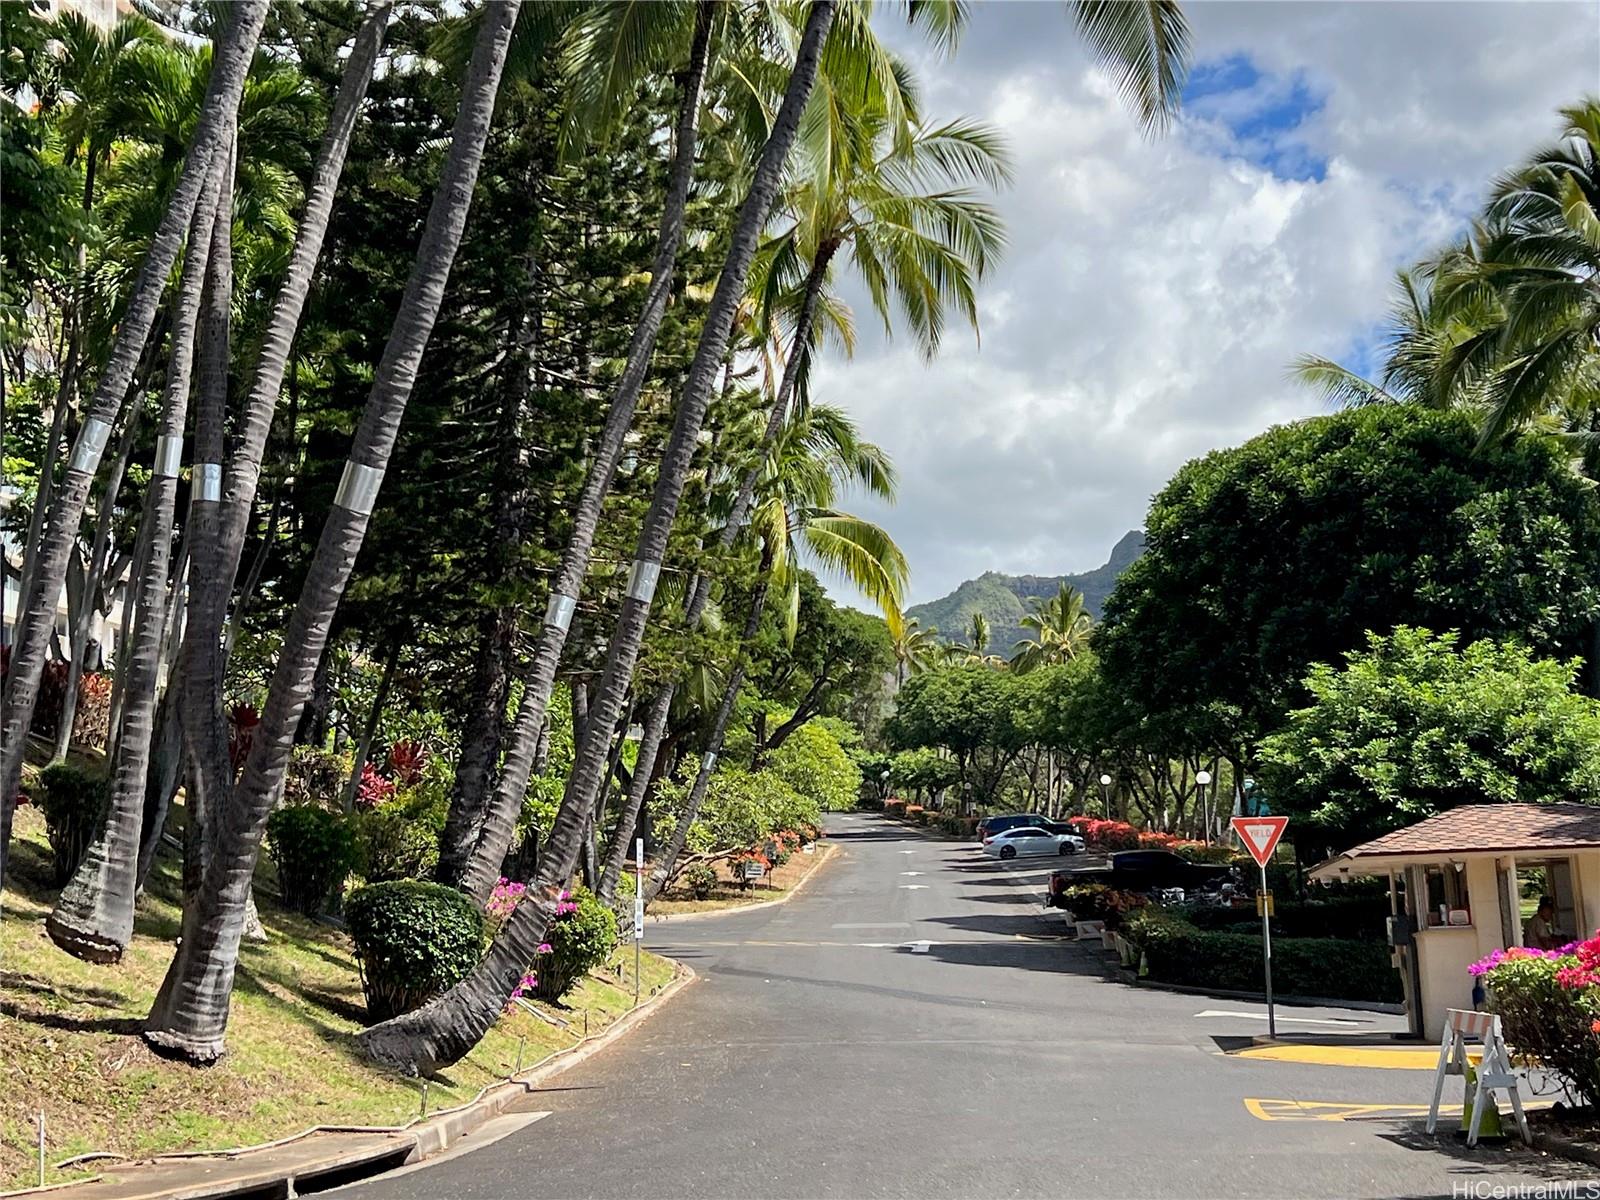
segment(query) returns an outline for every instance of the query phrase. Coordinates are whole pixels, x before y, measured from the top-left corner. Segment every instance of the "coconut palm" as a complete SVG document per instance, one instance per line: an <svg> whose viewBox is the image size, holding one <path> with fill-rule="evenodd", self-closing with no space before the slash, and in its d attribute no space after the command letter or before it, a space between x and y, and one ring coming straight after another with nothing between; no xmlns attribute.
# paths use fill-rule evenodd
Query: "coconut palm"
<svg viewBox="0 0 1600 1200"><path fill-rule="evenodd" d="M242 0L230 8L195 132L177 184L149 246L74 444L64 475L52 496L30 587L19 608L15 646L4 699L4 716L0 728L0 886L3 882L15 798L20 781L23 755L59 597L89 490L111 430L125 406L128 389L161 300L161 296L207 182L213 159L226 145L267 8L266 0Z"/></svg>
<svg viewBox="0 0 1600 1200"><path fill-rule="evenodd" d="M611 487L662 325L683 235L716 5L707 0L691 5L617 3L598 6L578 21L569 42L588 51L568 50L568 75L586 82L600 73L631 95L640 77L659 61L657 54L639 52L640 42L654 50L690 17L692 32L674 132L674 148L648 289L580 498L573 512L573 523L550 593L538 641L526 675L493 801L488 792L503 710L503 664L492 652L480 664L474 691L489 701L477 706L464 727L451 805L441 840L439 879L458 885L481 903L487 900L509 846L527 787L556 673L587 568L606 494ZM610 120L613 110L597 102L602 119Z"/></svg>
<svg viewBox="0 0 1600 1200"><path fill-rule="evenodd" d="M567 786L533 886L484 959L463 982L423 1008L370 1029L361 1038L365 1048L376 1060L411 1073L454 1062L475 1046L501 1010L540 943L564 885L574 869L606 767L611 736L630 685L664 554L716 377L723 360L759 239L774 204L834 15L834 0L813 0L795 55L787 89L736 219L725 261L712 297L636 547L634 565Z"/></svg>
<svg viewBox="0 0 1600 1200"><path fill-rule="evenodd" d="M46 927L55 943L77 957L96 962L117 962L132 935L137 865L158 675L161 666L180 453L183 443L197 331L215 218L227 216L222 196L228 185L230 157L226 151L214 157L210 187L198 206L176 298L172 341L150 482L146 493L141 535L146 549L137 585L137 602L119 730L115 738L108 811L101 829L47 920Z"/></svg>
<svg viewBox="0 0 1600 1200"><path fill-rule="evenodd" d="M841 489L854 484L883 500L893 500L896 481L891 463L878 447L861 439L855 426L841 410L815 404L787 425L765 466L751 525L763 545L757 581L752 591L740 652L729 674L709 732L699 770L669 842L653 866L645 900L653 898L669 880L705 796L748 665L746 649L756 640L768 590L776 584L788 597L784 606L786 632L792 640L799 601L799 581L794 562L799 549L864 593L879 606L892 631L902 628L901 613L908 571L903 553L883 528L834 507ZM636 812L617 829L612 849L625 851Z"/></svg>
<svg viewBox="0 0 1600 1200"><path fill-rule="evenodd" d="M224 661L222 638L228 600L240 562L269 432L293 343L325 236L356 120L386 37L392 5L374 4L355 37L310 178L304 210L285 274L264 332L249 389L236 420L232 451L225 454L220 438L208 437L203 460L225 465L221 503L196 503L190 517L189 534L195 570L191 581L181 663L180 707L189 764L188 817L214 833L209 815L221 809L233 784L222 692ZM202 413L212 417L223 400L226 378L207 380L202 375Z"/></svg>
<svg viewBox="0 0 1600 1200"><path fill-rule="evenodd" d="M463 763L442 843L440 878L455 883L480 903L487 899L513 836L545 710L607 491L610 487L660 322L660 311L649 297L574 518L574 524L547 606L544 624L519 705L494 799L484 808L482 796L500 713L498 705L482 708L474 736L463 735ZM866 96L879 111L904 113L907 92L857 6L847 6L836 38L831 38L819 74L817 97L842 93ZM662 288L658 304L663 304L682 223L682 192L669 193L658 250L664 264L651 277ZM692 114L686 102L679 115L680 128L673 186L686 188L694 148ZM652 763L671 708L671 696L650 708L639 760ZM913 8L912 17L942 32L960 17L949 5L924 5ZM704 71L706 8L698 7L689 79ZM709 578L702 577L691 591L684 618L691 627L698 622L709 599ZM760 57L739 60L732 78L743 81L782 68ZM721 548L726 549L742 522L754 476L749 476ZM623 29L642 34L644 17L635 3L615 7L626 20ZM814 96L802 122L801 137L818 125L817 113L832 113L838 105L820 105ZM610 51L595 63L579 62L573 73L592 77L596 68L613 71ZM759 25L741 32L745 40L772 41L776 36L771 26ZM645 5L644 13L671 16L673 9ZM619 33L614 30L596 44L608 48ZM781 23L783 9L764 10L766 16ZM768 421L768 445L782 420ZM756 273L771 259L758 253ZM728 40L734 33L724 28L719 36Z"/></svg>
<svg viewBox="0 0 1600 1200"><path fill-rule="evenodd" d="M899 631L891 635L896 663L897 685L903 686L908 677L929 669L937 660L937 629L921 629L919 619L910 618L902 622Z"/></svg>
<svg viewBox="0 0 1600 1200"><path fill-rule="evenodd" d="M521 0L504 0L486 8L464 84L449 148L414 263L355 436L346 468L287 628L255 739L230 803L222 814L198 895L186 912L182 941L144 1028L147 1041L197 1061L212 1061L223 1053L228 1011L248 891L266 822L281 788L295 729L308 699L336 609L365 534L373 505L440 305L470 208L510 39Z"/></svg>
<svg viewBox="0 0 1600 1200"><path fill-rule="evenodd" d="M1069 662L1088 649L1094 621L1086 610L1082 593L1063 583L1054 597L1033 600L1030 613L1021 619L1022 626L1034 632L1034 637L1016 642L1010 665L1021 674L1039 667Z"/></svg>

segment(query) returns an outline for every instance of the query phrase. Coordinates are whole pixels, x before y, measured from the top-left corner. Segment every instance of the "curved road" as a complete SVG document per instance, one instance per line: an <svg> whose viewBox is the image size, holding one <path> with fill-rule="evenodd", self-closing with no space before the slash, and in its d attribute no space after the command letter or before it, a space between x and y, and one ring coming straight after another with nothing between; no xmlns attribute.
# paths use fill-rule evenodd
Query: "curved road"
<svg viewBox="0 0 1600 1200"><path fill-rule="evenodd" d="M525 1105L550 1115L470 1154L340 1191L363 1200L662 1197L1328 1197L1451 1196L1453 1184L1528 1183L1574 1173L1521 1148L1469 1151L1449 1139L1426 1139L1415 1113L1375 1106L1426 1104L1432 1072L1252 1060L1223 1053L1266 1031L1257 1005L1131 987L1105 978L1102 953L1065 940L1061 919L1039 908L1039 885L1050 867L994 863L968 844L932 840L870 815L835 817L829 835L841 848L793 902L742 914L648 925L647 945L691 964L702 977L622 1041L555 1078ZM1400 1019L1360 1011L1287 1009L1282 1029L1341 1037L1386 1035Z"/></svg>

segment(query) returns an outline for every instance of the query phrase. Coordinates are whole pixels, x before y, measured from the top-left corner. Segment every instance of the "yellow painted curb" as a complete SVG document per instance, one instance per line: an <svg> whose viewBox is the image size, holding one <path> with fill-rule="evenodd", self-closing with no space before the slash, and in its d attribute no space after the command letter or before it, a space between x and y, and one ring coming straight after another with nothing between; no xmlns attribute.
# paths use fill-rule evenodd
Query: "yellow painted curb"
<svg viewBox="0 0 1600 1200"><path fill-rule="evenodd" d="M1418 1070L1432 1071L1437 1068L1439 1052L1436 1048L1361 1046L1276 1042L1266 1039L1258 1039L1257 1045L1226 1052L1229 1056L1257 1060L1362 1068ZM1468 1057L1475 1062L1481 1058L1481 1051L1470 1051Z"/></svg>

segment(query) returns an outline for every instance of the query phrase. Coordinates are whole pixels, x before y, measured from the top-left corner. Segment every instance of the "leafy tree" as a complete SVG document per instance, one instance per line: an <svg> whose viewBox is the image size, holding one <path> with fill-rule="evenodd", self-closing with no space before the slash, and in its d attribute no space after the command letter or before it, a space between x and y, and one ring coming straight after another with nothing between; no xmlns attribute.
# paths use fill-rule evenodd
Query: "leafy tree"
<svg viewBox="0 0 1600 1200"><path fill-rule="evenodd" d="M771 755L768 771L822 811L839 811L853 808L860 792L862 773L824 721L813 721L802 726Z"/></svg>
<svg viewBox="0 0 1600 1200"><path fill-rule="evenodd" d="M974 663L947 667L912 677L898 695L896 714L886 723L885 734L891 744L901 748L936 747L946 750L954 758L958 782L977 804L992 802L999 793L1003 774L1029 741L1019 677Z"/></svg>
<svg viewBox="0 0 1600 1200"><path fill-rule="evenodd" d="M1316 664L1305 681L1313 703L1291 713L1284 729L1262 741L1257 776L1274 809L1306 822L1327 847L1342 848L1463 803L1600 801L1600 704L1573 691L1578 662L1536 658L1525 646L1483 638L1463 645L1459 635L1403 626L1386 635L1368 634L1364 647L1345 654L1342 665Z"/></svg>
<svg viewBox="0 0 1600 1200"><path fill-rule="evenodd" d="M1360 644L1368 629L1383 633L1401 623L1458 630L1469 640L1489 636L1518 639L1540 654L1564 656L1588 650L1591 625L1600 609L1600 507L1551 442L1528 436L1480 451L1470 417L1400 406L1370 406L1271 430L1235 449L1218 451L1184 466L1156 498L1148 518L1149 551L1126 571L1108 602L1095 642L1108 681L1142 717L1165 721L1181 745L1240 754L1303 699L1301 681L1311 663L1332 661Z"/></svg>

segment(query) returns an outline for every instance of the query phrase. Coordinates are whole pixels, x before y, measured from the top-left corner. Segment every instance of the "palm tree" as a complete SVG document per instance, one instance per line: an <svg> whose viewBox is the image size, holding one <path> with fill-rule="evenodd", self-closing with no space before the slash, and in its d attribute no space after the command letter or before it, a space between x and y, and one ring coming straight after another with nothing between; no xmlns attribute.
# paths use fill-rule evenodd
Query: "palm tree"
<svg viewBox="0 0 1600 1200"><path fill-rule="evenodd" d="M59 596L89 490L111 430L123 409L132 377L150 331L170 273L205 188L214 157L226 146L267 8L266 0L242 0L231 8L194 135L179 180L147 252L79 431L64 475L53 493L29 591L22 599L0 730L0 887L3 883L15 799L20 781L23 756Z"/></svg>
<svg viewBox="0 0 1600 1200"><path fill-rule="evenodd" d="M337 606L362 541L464 229L491 122L509 41L521 0L504 0L486 8L466 76L450 145L408 282L354 439L346 469L285 634L261 720L240 781L220 821L199 893L186 912L183 938L143 1031L148 1042L198 1061L212 1061L222 1053L245 904L265 825L281 786L295 729L310 693Z"/></svg>
<svg viewBox="0 0 1600 1200"><path fill-rule="evenodd" d="M485 812L481 797L499 711L485 706L473 744L481 748L469 757L465 735L463 755L469 770L459 774L451 816L442 840L440 879L457 883L480 904L488 898L513 836L549 694L588 561L603 502L614 474L660 321L648 301L638 330L574 519L574 526L547 604L544 625L525 686L495 796ZM833 113L835 105L819 106L817 97L840 90L867 96L883 111L902 112L906 103L898 74L886 68L887 58L857 8L849 8L825 53L816 92L802 121L801 138L817 124L816 112ZM638 761L651 765L671 708L671 695L650 708ZM679 117L678 164L685 190L694 147L688 93ZM941 30L959 18L948 6L933 5L914 8L913 18ZM709 598L709 578L703 576L692 589L684 620L691 628L698 622ZM658 255L666 255L669 224L681 237L682 201L674 191L665 210ZM707 19L707 9L699 7L690 78L704 69L701 22ZM720 548L726 550L744 519L752 474ZM772 66L759 58L732 71L736 81L758 74ZM640 22L639 6L625 3L617 8L631 26ZM653 284L670 284L670 258L653 276ZM771 40L773 31L760 27L745 36ZM781 419L768 423L767 445L774 439ZM573 73L591 77L595 72L580 63ZM757 254L756 273L762 275L764 255ZM776 21L784 14L775 8L765 14ZM612 32L598 42L608 46L617 34ZM646 4L645 13L671 11ZM601 64L612 70L609 56Z"/></svg>
<svg viewBox="0 0 1600 1200"><path fill-rule="evenodd" d="M551 588L539 638L524 684L493 799L487 793L503 711L502 689L481 678L476 690L492 701L478 707L464 729L451 806L441 838L438 876L483 904L492 888L510 843L527 786L557 669L589 561L604 502L613 481L664 318L684 229L715 10L712 0L698 0L693 7L693 29L674 133L674 149L648 290L573 519L573 525ZM571 75L586 82L596 74L596 56L609 69L597 73L633 81L619 87L630 93L651 58L624 52L631 39L600 36L594 26L634 20L645 24L635 37L652 46L670 32L674 19L681 29L681 12L671 5L610 4L598 7L580 22L575 41L594 51L571 62Z"/></svg>
<svg viewBox="0 0 1600 1200"><path fill-rule="evenodd" d="M163 394L160 427L145 504L142 536L146 550L138 584L137 610L114 760L108 811L101 829L45 924L53 941L73 955L93 962L117 962L132 935L136 876L158 671L161 664L178 474L185 429L196 334L213 230L228 180L229 152L224 150L213 157L210 185L198 206L176 298L171 354Z"/></svg>
<svg viewBox="0 0 1600 1200"><path fill-rule="evenodd" d="M189 764L188 816L214 833L215 823L207 819L225 803L233 783L222 691L225 656L221 644L228 600L240 562L270 428L293 343L325 236L353 130L386 36L392 4L375 3L356 35L312 172L298 234L261 343L250 387L237 418L231 453L225 454L220 439L209 437L203 460L225 465L221 503L199 502L191 512L189 537L195 570L190 585L178 698ZM227 379L212 379L208 390L202 374L202 413L209 413L222 401Z"/></svg>
<svg viewBox="0 0 1600 1200"><path fill-rule="evenodd" d="M834 16L835 0L812 0L784 98L754 170L707 313L637 545L630 579L608 650L604 668L534 885L481 963L462 983L418 1011L376 1026L362 1036L363 1047L378 1061L412 1074L456 1061L474 1047L495 1019L539 946L564 884L575 867L606 766L610 739L630 684L665 551L717 373L722 363L759 239L770 214Z"/></svg>
<svg viewBox="0 0 1600 1200"><path fill-rule="evenodd" d="M1062 582L1057 594L1047 599L1034 599L1030 613L1022 618L1022 626L1033 631L1035 637L1018 641L1014 647L1011 666L1021 674L1039 667L1069 662L1088 648L1093 627L1093 619L1086 610L1082 593Z"/></svg>
<svg viewBox="0 0 1600 1200"><path fill-rule="evenodd" d="M756 639L770 584L781 586L789 597L784 607L786 631L792 641L799 597L799 579L793 564L798 547L876 602L893 631L902 628L901 610L908 571L904 556L887 532L874 524L834 508L840 489L854 483L883 500L893 500L896 481L891 463L878 447L861 439L855 426L840 409L815 404L788 425L765 468L752 524L762 543L761 562L738 655L728 677L708 735L699 770L668 846L653 865L645 901L652 899L669 880L705 796L748 665L747 649ZM636 812L618 824L611 857L624 858Z"/></svg>
<svg viewBox="0 0 1600 1200"><path fill-rule="evenodd" d="M903 686L908 677L929 669L937 659L937 629L921 629L919 619L911 618L903 622L898 632L891 635L896 662L897 686Z"/></svg>

